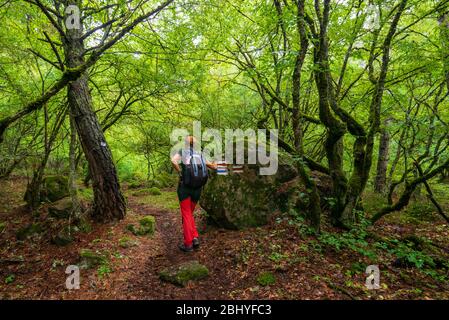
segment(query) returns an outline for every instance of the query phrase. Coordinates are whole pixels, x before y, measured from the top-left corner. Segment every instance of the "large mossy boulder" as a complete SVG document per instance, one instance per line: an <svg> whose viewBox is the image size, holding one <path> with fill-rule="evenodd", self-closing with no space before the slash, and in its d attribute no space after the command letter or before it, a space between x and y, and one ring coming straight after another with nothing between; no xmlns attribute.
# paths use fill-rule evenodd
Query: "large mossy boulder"
<svg viewBox="0 0 449 320"><path fill-rule="evenodd" d="M189 261L177 265L171 266L159 272L159 276L161 280L171 283L175 285L183 287L190 281L200 280L205 278L209 275L209 271L207 267L201 264L197 261Z"/></svg>
<svg viewBox="0 0 449 320"><path fill-rule="evenodd" d="M277 200L278 208L281 212L288 212L292 209L296 211L304 212L308 211L309 197L305 187L301 181L300 177L298 176L293 179L282 184L277 188L275 196ZM332 194L332 180L330 176L326 174L315 171L311 171L309 174L310 178L314 181L320 194L321 206L323 208L329 207L329 198Z"/></svg>
<svg viewBox="0 0 449 320"><path fill-rule="evenodd" d="M297 178L297 171L294 165L293 159L287 155L279 153L278 162L278 169L275 175L260 175L261 164L244 164L242 173L234 173L230 164L229 175L218 175L213 172L207 184L204 188L200 202L201 207L207 212L209 222L223 228L232 229L241 229L249 227L255 227L263 225L267 223L270 215L279 210L284 211L289 209L281 206L287 201L282 196L283 193L288 194L292 188L288 188L283 192L279 192L284 185ZM298 183L294 186L297 188Z"/></svg>
<svg viewBox="0 0 449 320"><path fill-rule="evenodd" d="M41 192L41 201L54 202L69 196L68 182L68 178L64 176L56 175L54 176L48 176L43 179L42 187Z"/></svg>

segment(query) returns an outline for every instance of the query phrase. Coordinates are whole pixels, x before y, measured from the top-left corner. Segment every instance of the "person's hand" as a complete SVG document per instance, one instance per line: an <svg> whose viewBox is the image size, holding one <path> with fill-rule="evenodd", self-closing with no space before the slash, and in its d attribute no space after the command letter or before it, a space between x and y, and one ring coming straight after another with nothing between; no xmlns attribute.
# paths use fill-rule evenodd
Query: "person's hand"
<svg viewBox="0 0 449 320"><path fill-rule="evenodd" d="M207 161L206 163L207 167L213 170L217 170L218 166L217 163L213 162L211 162Z"/></svg>

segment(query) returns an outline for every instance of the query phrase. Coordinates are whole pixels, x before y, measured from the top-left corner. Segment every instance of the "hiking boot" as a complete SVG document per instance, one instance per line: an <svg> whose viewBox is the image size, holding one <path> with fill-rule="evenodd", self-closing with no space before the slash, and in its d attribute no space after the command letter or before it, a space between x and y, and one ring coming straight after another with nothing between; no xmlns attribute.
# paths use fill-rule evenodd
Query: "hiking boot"
<svg viewBox="0 0 449 320"><path fill-rule="evenodd" d="M186 252L192 252L193 250L193 246L187 246L184 244L180 244L178 247L181 251Z"/></svg>
<svg viewBox="0 0 449 320"><path fill-rule="evenodd" d="M199 239L198 238L194 238L193 241L193 247L194 249L198 249L200 245Z"/></svg>

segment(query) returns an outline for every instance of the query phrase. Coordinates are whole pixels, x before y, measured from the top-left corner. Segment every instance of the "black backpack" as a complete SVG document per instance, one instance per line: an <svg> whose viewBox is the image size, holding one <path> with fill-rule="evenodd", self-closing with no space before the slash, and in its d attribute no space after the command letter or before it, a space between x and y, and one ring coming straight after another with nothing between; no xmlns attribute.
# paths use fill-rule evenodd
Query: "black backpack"
<svg viewBox="0 0 449 320"><path fill-rule="evenodd" d="M186 160L183 167L184 167L182 175L182 181L184 186L192 188L199 188L203 186L207 183L208 179L208 172L207 168L206 163L202 154L196 152L191 148L188 155L182 158Z"/></svg>

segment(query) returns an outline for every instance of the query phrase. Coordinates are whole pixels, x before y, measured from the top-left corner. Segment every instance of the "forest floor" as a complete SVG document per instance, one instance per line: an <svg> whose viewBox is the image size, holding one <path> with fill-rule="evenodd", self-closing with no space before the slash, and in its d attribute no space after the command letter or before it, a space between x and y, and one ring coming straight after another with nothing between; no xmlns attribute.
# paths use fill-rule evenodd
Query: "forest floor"
<svg viewBox="0 0 449 320"><path fill-rule="evenodd" d="M383 221L372 228L376 236L352 237L340 235L328 227L319 238L307 232L300 220L278 214L268 226L242 231L233 231L209 228L201 236L201 250L186 254L179 251L176 246L182 239L180 215L177 206L176 193L168 190L157 196L135 196L133 191L127 191L129 210L125 219L117 223L102 225L93 223L92 232L76 234L75 241L63 248L50 243L52 230L23 241L16 240L16 232L25 225L33 221L47 220L44 205L40 216L33 216L24 209L22 198L26 181L22 178L13 178L0 184L0 221L5 227L0 233L0 299L360 299L449 299L448 269L426 268L426 256L420 256L420 251L412 250L399 246L402 250L388 249L386 242L400 243L400 239L412 235L428 239L439 252L440 256L447 261L449 226L436 217L433 221L414 223L397 218ZM160 270L171 265L190 260L196 260L209 268L209 277L196 282L191 282L185 287L178 287L161 281L157 275ZM109 264L93 269L81 270L81 288L77 290L66 290L66 266L78 264L80 250L87 248L110 255ZM156 233L152 236L134 236L125 227L131 223L135 223L144 215L153 215L156 219ZM366 278L365 269L370 264L377 264L381 270L380 289L368 290L365 285ZM272 284L264 285L257 281L262 273L273 275ZM120 240L126 237L136 241L136 245L126 248L119 246ZM396 263L402 254L416 265Z"/></svg>

